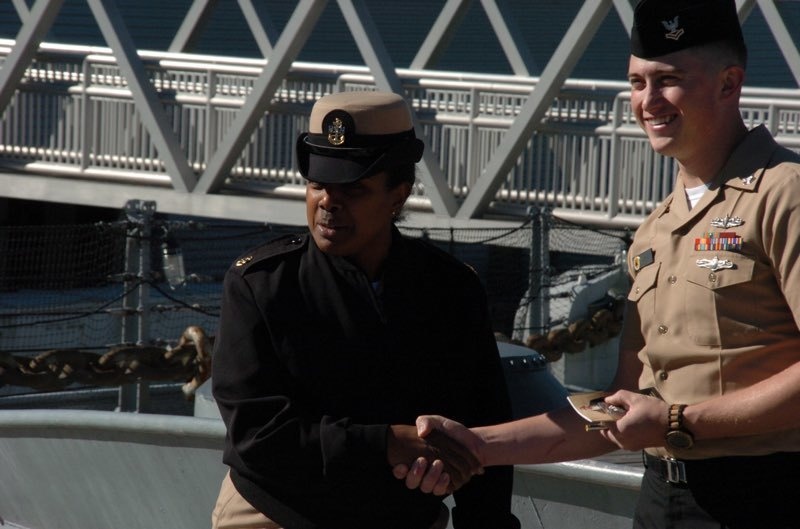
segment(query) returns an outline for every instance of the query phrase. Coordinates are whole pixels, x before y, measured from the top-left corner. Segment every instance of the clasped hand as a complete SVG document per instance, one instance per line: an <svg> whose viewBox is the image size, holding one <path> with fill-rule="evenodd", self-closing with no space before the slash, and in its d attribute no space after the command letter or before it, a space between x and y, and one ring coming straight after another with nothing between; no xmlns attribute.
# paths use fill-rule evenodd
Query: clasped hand
<svg viewBox="0 0 800 529"><path fill-rule="evenodd" d="M419 488L423 492L438 495L450 494L464 485L472 476L483 473L483 466L477 456L477 451L474 446L470 447L473 435L466 427L454 421L436 416L423 416L417 420L417 426L391 425L387 449L387 456L396 478L405 480L406 486L411 489Z"/></svg>
<svg viewBox="0 0 800 529"><path fill-rule="evenodd" d="M587 434L584 429L585 421L567 407L561 413L545 414L506 424L516 426L519 435L509 436L515 440L519 462L550 462L556 456L565 460L589 457L614 449L637 450L654 446L662 446L666 428L668 404L659 398L636 392L621 390L605 398L605 402L626 409L625 415L609 425L607 429ZM406 487L437 495L449 494L458 489L475 474L482 473L484 466L499 464L498 459L508 461L497 439L497 433L490 434L489 430L507 425L481 427L471 430L456 421L439 416L428 415L417 418L417 428L410 426L394 427L389 460L395 477L405 480ZM491 451L485 439L493 438L495 443ZM559 447L560 453L553 455L554 447Z"/></svg>

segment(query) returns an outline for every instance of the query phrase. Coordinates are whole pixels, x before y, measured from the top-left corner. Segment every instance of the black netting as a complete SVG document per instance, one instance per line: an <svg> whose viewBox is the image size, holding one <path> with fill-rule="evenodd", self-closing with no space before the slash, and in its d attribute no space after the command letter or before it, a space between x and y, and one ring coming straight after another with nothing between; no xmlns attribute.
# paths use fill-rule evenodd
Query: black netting
<svg viewBox="0 0 800 529"><path fill-rule="evenodd" d="M305 231L305 227L219 221L203 221L154 215L145 229L131 221L64 226L0 227L0 356L32 357L52 349L76 349L101 353L126 343L173 346L188 326L200 326L210 335L216 331L223 275L233 259L253 247L280 235ZM593 230L560 221L545 215L510 229L422 229L400 228L406 236L425 238L474 268L486 287L494 331L521 339L532 332L545 333L552 327L566 323L570 301L570 285L619 268L621 252L628 246L628 232ZM170 255L182 255L184 282L171 284L165 269L165 247ZM548 313L538 327L525 318L529 306L544 296ZM547 242L545 263L538 261L540 239ZM131 326L141 329L138 334L129 332Z"/></svg>

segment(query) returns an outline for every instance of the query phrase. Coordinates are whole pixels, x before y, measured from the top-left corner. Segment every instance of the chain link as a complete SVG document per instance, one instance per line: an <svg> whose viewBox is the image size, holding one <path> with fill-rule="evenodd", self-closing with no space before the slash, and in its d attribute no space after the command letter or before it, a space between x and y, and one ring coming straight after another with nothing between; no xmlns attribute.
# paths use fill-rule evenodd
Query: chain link
<svg viewBox="0 0 800 529"><path fill-rule="evenodd" d="M564 353L580 353L588 347L592 347L605 343L621 333L625 298L611 300L606 306L598 308L585 319L579 319L566 326L560 326L551 330L546 334L532 334L525 340L525 345L542 354L548 362L558 361Z"/></svg>
<svg viewBox="0 0 800 529"><path fill-rule="evenodd" d="M143 345L128 345L115 347L104 353L96 353L75 349L53 349L32 357L22 357L0 352L0 386L6 385L27 387L42 391L61 390L73 384L100 386L115 386L143 381L185 381L182 390L187 399L193 399L195 391L210 375L213 338L208 337L200 326L189 326L183 332L175 347L162 347Z"/></svg>

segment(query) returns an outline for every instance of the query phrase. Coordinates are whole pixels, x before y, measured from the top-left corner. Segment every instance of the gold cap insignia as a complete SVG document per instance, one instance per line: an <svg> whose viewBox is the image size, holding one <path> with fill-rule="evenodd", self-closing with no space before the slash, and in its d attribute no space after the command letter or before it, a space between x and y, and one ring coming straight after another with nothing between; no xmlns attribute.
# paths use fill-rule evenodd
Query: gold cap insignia
<svg viewBox="0 0 800 529"><path fill-rule="evenodd" d="M336 146L342 145L345 141L345 136L346 128L342 120L337 117L328 125L328 133L327 138L330 144Z"/></svg>

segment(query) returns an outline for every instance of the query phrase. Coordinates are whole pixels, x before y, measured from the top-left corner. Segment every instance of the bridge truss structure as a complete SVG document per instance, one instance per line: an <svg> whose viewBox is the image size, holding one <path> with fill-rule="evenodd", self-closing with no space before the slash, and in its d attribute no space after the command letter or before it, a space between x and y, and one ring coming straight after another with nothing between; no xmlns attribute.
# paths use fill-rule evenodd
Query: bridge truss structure
<svg viewBox="0 0 800 529"><path fill-rule="evenodd" d="M411 226L455 226L515 223L533 207L553 209L558 216L584 223L635 226L670 190L676 169L672 161L652 153L631 112L627 83L569 78L606 17L617 15L628 32L634 14L630 0L585 0L538 77L532 75L534 65L506 0L479 0L514 74L508 75L442 72L432 69L472 1L447 0L408 69L395 67L365 0L335 0L362 57L364 66L300 63L297 59L329 1L300 0L280 33L270 21L268 3L237 0L264 58L259 60L186 53L218 5L218 0L194 0L167 51L137 50L115 0L85 0L108 47L73 46L43 42L64 0L12 0L21 23L17 38L0 41L0 196L121 208L131 199L155 200L161 212L304 225L304 212L297 204L304 187L291 151L297 134L307 126L306 117L315 100L331 91L384 89L405 95L415 111L415 128L427 145L407 221ZM781 144L800 150L800 89L747 89L742 100L742 113L749 125L766 124ZM737 0L741 21L759 9L795 80L800 87L800 55L775 0Z"/></svg>

